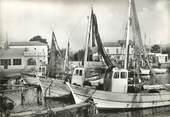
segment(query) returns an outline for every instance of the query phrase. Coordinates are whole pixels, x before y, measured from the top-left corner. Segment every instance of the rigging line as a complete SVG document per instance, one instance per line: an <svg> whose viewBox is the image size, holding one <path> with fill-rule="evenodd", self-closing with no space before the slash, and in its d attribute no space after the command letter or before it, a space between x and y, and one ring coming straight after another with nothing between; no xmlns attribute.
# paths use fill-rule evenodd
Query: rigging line
<svg viewBox="0 0 170 117"><path fill-rule="evenodd" d="M60 49L55 35L54 30L52 36L52 37L54 40L54 42L57 47L56 49L58 49L59 53L62 58L64 58L62 54L61 53L61 49Z"/></svg>

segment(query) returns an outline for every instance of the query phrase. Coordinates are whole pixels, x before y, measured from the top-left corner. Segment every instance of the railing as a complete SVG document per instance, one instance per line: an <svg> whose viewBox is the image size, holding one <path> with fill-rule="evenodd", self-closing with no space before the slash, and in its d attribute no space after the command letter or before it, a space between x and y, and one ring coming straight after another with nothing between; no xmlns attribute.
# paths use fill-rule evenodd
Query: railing
<svg viewBox="0 0 170 117"><path fill-rule="evenodd" d="M36 56L41 57L45 57L45 54L40 52L24 52L24 56L35 56L38 57Z"/></svg>

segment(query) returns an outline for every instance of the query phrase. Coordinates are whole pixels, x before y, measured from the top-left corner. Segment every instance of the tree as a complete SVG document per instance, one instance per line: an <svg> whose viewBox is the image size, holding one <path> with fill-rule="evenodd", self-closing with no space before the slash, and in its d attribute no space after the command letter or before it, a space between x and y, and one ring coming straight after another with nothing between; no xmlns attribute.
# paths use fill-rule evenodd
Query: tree
<svg viewBox="0 0 170 117"><path fill-rule="evenodd" d="M160 53L161 51L161 49L159 45L156 44L151 47L151 52L154 53Z"/></svg>
<svg viewBox="0 0 170 117"><path fill-rule="evenodd" d="M36 36L35 36L28 41L37 41L43 43L48 44L47 41L47 39L42 38L42 37L38 35Z"/></svg>
<svg viewBox="0 0 170 117"><path fill-rule="evenodd" d="M80 61L84 59L84 50L82 50L84 49L80 50L74 53L73 58L74 61Z"/></svg>

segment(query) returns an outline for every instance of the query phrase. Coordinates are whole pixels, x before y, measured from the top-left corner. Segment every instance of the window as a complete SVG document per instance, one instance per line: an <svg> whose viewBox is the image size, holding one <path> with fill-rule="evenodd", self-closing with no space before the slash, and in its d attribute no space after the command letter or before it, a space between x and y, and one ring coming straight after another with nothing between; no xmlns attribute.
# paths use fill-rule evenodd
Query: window
<svg viewBox="0 0 170 117"><path fill-rule="evenodd" d="M127 78L127 73L125 72L121 72L121 78Z"/></svg>
<svg viewBox="0 0 170 117"><path fill-rule="evenodd" d="M41 67L39 67L39 72L41 72Z"/></svg>
<svg viewBox="0 0 170 117"><path fill-rule="evenodd" d="M114 78L117 78L115 79L119 78L119 72L115 72L114 74Z"/></svg>
<svg viewBox="0 0 170 117"><path fill-rule="evenodd" d="M166 55L165 57L165 62L169 61L168 60L168 57Z"/></svg>
<svg viewBox="0 0 170 117"><path fill-rule="evenodd" d="M13 59L13 65L21 65L22 64L21 59Z"/></svg>
<svg viewBox="0 0 170 117"><path fill-rule="evenodd" d="M32 58L31 58L27 60L27 65L36 65L36 60Z"/></svg>
<svg viewBox="0 0 170 117"><path fill-rule="evenodd" d="M75 75L78 75L78 71L80 70L76 70Z"/></svg>
<svg viewBox="0 0 170 117"><path fill-rule="evenodd" d="M79 73L80 76L82 76L82 70L80 70Z"/></svg>
<svg viewBox="0 0 170 117"><path fill-rule="evenodd" d="M4 66L5 65L11 65L11 59L0 59L0 65Z"/></svg>

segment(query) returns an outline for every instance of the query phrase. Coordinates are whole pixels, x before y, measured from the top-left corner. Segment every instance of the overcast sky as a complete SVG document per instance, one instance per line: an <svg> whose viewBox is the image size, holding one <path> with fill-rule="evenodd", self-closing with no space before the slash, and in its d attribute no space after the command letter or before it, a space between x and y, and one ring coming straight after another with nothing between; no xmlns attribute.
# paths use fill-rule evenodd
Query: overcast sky
<svg viewBox="0 0 170 117"><path fill-rule="evenodd" d="M34 36L39 35L47 39L47 40L51 46L52 29L54 30L58 42L60 47L62 48L66 47L66 43L69 37L70 40L72 50L83 48L85 41L87 29L87 17L90 13L90 6L93 4L94 11L98 19L99 31L103 42L110 41L116 41L123 38L125 27L125 25L127 22L128 0L0 0L0 24L1 26L0 31L1 37L0 44L5 40L7 34L9 42L14 41L27 41ZM170 43L170 0L135 0L139 21L141 27L142 37L146 32L147 41L144 42L149 44L149 38L151 38L151 44L157 43L158 44L165 44Z"/></svg>

